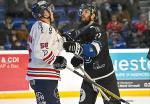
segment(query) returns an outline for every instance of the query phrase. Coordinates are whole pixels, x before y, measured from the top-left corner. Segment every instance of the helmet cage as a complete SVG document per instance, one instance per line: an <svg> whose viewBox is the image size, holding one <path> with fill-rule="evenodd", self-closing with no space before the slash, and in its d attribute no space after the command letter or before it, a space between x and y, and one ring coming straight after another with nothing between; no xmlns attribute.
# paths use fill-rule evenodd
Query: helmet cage
<svg viewBox="0 0 150 104"><path fill-rule="evenodd" d="M80 17L84 9L86 9L90 10L91 14L96 13L96 6L92 4L81 4L80 8L79 9L79 15Z"/></svg>
<svg viewBox="0 0 150 104"><path fill-rule="evenodd" d="M43 14L44 10L48 10L50 12L54 12L55 7L54 6L54 5L49 3L49 4L45 1L43 0L41 1L39 1L39 2L32 5L32 14L34 17L35 18L40 18Z"/></svg>

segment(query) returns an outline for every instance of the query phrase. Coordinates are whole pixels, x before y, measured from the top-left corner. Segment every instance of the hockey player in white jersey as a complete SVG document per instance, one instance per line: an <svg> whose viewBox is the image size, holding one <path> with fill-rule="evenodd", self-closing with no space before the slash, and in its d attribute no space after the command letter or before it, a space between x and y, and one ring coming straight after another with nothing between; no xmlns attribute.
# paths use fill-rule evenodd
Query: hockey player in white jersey
<svg viewBox="0 0 150 104"><path fill-rule="evenodd" d="M58 81L60 78L60 70L58 69L63 69L66 67L66 63L67 63L65 58L59 55L62 49L63 39L55 28L51 25L54 20L53 13L53 5L51 4L49 4L45 1L43 0L33 4L32 9L32 15L38 20L33 25L30 32L28 40L28 47L30 55L30 57L28 69L26 79L29 80L31 88L34 90L36 98L37 104L60 104L60 100L57 87L58 83Z"/></svg>

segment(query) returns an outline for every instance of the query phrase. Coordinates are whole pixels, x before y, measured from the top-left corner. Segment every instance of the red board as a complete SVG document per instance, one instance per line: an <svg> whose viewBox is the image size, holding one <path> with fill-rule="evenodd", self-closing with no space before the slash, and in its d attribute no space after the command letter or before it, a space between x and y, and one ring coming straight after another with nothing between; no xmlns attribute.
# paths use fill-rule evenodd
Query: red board
<svg viewBox="0 0 150 104"><path fill-rule="evenodd" d="M11 54L5 54L5 51L2 55L2 53L0 53L0 91L12 91L23 90L27 90L29 89L29 85L25 78L28 64L28 54L25 53L25 54L17 52L17 54L11 53L13 54L9 53Z"/></svg>

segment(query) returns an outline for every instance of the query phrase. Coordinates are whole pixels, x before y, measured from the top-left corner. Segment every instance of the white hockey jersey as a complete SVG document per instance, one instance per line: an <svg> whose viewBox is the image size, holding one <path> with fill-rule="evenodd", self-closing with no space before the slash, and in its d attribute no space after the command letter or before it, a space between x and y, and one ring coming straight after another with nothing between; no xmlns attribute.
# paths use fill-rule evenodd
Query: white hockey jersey
<svg viewBox="0 0 150 104"><path fill-rule="evenodd" d="M27 80L38 79L42 79L59 80L60 78L60 72L58 69L54 69L53 67L53 63L55 60L56 56L58 56L63 48L63 39L59 34L54 28L54 27L46 23L41 21L37 21L32 27L29 35L28 42L29 47L28 47L30 55L29 64L26 78Z"/></svg>

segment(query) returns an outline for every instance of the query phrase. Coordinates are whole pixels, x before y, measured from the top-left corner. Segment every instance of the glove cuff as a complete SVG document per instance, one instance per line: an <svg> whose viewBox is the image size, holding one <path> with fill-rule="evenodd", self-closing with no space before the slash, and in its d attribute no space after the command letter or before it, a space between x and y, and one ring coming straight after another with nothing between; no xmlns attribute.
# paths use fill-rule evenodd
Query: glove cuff
<svg viewBox="0 0 150 104"><path fill-rule="evenodd" d="M83 49L79 43L77 42L75 42L76 47L75 51L75 55L81 55L83 51Z"/></svg>

